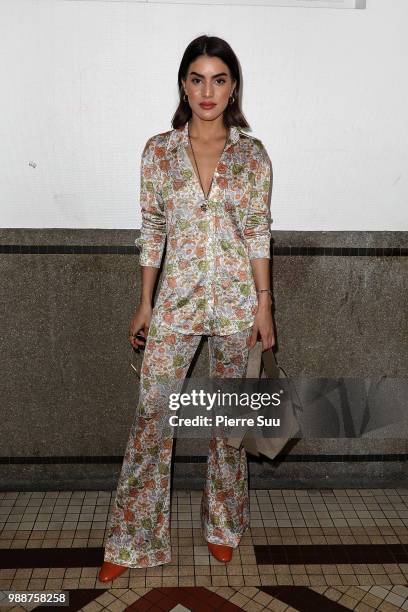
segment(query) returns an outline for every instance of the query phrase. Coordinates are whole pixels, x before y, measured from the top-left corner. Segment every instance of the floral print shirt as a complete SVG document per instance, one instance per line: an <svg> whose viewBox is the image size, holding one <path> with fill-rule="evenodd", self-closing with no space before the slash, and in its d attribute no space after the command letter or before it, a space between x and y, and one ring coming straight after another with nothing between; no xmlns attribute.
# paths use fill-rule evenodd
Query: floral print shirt
<svg viewBox="0 0 408 612"><path fill-rule="evenodd" d="M260 140L246 134L234 126L230 127L226 144L216 167L206 205L201 185L186 150L189 145L187 122L183 127L152 136L145 145L141 159L140 200L142 219L141 234L135 241L140 251L140 265L160 267L166 239L166 253L160 290L154 308L156 315L174 331L187 334L222 335L232 334L252 326L258 306L257 294L250 261L256 258L270 258L270 221L269 198L272 175L272 167L267 151Z"/></svg>

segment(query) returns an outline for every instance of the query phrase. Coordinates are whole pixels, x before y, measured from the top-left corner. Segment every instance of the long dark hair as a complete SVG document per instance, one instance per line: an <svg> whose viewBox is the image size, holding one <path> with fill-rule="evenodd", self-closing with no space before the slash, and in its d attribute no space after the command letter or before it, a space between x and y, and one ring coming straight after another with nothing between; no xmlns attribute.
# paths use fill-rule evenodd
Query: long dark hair
<svg viewBox="0 0 408 612"><path fill-rule="evenodd" d="M241 81L238 60L234 52L228 43L219 37L203 35L189 43L183 55L180 65L178 73L179 104L173 116L171 124L173 128L178 128L184 126L187 121L192 117L192 111L188 102L183 100L184 92L181 79L186 80L189 66L198 57L202 55L220 58L228 67L230 71L232 79L236 81L235 87L233 92L234 102L228 104L223 113L224 126L228 128L232 126L236 126L246 128L250 127L245 118L240 107L239 97Z"/></svg>

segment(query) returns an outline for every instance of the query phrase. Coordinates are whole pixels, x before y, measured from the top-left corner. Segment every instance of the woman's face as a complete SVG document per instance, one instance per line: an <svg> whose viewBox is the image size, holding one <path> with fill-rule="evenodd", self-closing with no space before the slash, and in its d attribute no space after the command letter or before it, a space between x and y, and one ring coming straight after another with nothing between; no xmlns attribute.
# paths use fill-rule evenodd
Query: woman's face
<svg viewBox="0 0 408 612"><path fill-rule="evenodd" d="M213 120L223 113L229 102L229 98L233 93L235 87L235 83L231 78L230 71L227 65L219 58L202 55L189 65L186 81L182 80L184 90L188 97L188 101L193 113L203 120ZM212 103L213 106L206 108L200 105L203 103Z"/></svg>

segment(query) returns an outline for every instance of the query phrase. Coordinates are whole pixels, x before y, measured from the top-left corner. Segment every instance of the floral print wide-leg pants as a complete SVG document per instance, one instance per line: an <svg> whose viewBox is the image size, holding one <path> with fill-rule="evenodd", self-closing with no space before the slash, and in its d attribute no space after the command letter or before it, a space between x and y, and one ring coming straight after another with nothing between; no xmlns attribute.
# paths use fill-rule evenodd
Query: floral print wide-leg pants
<svg viewBox="0 0 408 612"><path fill-rule="evenodd" d="M172 392L179 392L201 339L200 335L181 334L174 332L153 317L150 325L142 362L138 408L132 425L118 482L115 499L108 523L104 557L104 561L135 568L155 566L171 562L170 517L170 478L173 443L172 430L167 421L169 384ZM206 481L201 503L201 524L204 538L210 542L236 547L249 523L249 505L246 452L244 448L236 449L226 444L226 439L217 437L210 439ZM247 345L252 328L225 336L208 336L211 378L241 378L245 376L249 350Z"/></svg>

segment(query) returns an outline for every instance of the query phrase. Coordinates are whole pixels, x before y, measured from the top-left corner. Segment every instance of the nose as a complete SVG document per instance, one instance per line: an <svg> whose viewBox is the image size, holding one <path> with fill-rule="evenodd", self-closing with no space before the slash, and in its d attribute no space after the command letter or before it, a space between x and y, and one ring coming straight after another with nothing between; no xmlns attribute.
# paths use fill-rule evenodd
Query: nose
<svg viewBox="0 0 408 612"><path fill-rule="evenodd" d="M206 84L208 85L204 85L204 90L203 95L206 97L211 97L212 95L212 84L210 83Z"/></svg>

